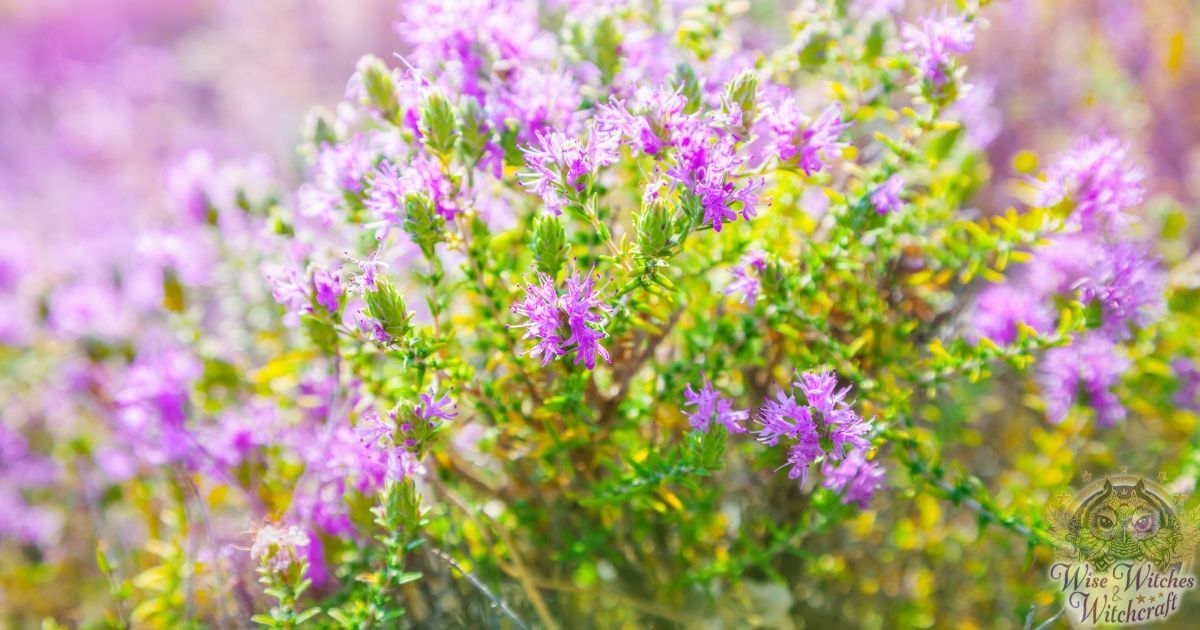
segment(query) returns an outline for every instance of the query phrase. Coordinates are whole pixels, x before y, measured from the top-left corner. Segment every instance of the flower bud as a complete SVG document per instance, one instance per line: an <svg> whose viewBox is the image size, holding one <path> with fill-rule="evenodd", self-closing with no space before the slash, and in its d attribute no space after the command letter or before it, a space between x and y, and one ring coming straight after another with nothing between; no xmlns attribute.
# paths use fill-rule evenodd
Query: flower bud
<svg viewBox="0 0 1200 630"><path fill-rule="evenodd" d="M396 83L394 74L381 59L372 55L366 55L359 60L356 70L358 80L364 92L361 96L363 104L371 107L379 112L385 119L392 120L397 118L399 107L396 91Z"/></svg>
<svg viewBox="0 0 1200 630"><path fill-rule="evenodd" d="M698 112L703 102L703 94L700 80L691 66L684 63L677 65L671 82L672 88L679 89L687 101L682 113L691 114Z"/></svg>
<svg viewBox="0 0 1200 630"><path fill-rule="evenodd" d="M670 252L673 224L673 209L664 201L659 199L648 202L635 220L636 240L636 254L639 259L648 260L666 257Z"/></svg>
<svg viewBox="0 0 1200 630"><path fill-rule="evenodd" d="M485 113L476 100L472 98L465 98L459 108L458 125L460 136L459 147L465 162L469 165L473 165L483 158L491 136Z"/></svg>
<svg viewBox="0 0 1200 630"><path fill-rule="evenodd" d="M404 229L419 247L426 258L433 258L435 245L443 240L443 232L444 219L439 215L433 202L425 194L413 194L406 197L406 209L404 221Z"/></svg>
<svg viewBox="0 0 1200 630"><path fill-rule="evenodd" d="M425 145L433 152L444 159L450 155L454 148L459 137L459 133L456 123L454 108L446 97L437 91L430 91L427 96L420 110L418 127L423 137Z"/></svg>
<svg viewBox="0 0 1200 630"><path fill-rule="evenodd" d="M727 84L723 98L723 111L734 119L730 123L736 125L736 131L743 136L748 136L756 116L759 97L758 82L757 74L753 70L747 69L738 75L734 80Z"/></svg>
<svg viewBox="0 0 1200 630"><path fill-rule="evenodd" d="M566 241L564 229L558 217L551 215L543 215L537 219L534 227L533 244L532 248L537 265L537 270L550 276L555 277L567 259L569 249Z"/></svg>
<svg viewBox="0 0 1200 630"><path fill-rule="evenodd" d="M403 299L396 291L394 285L387 279L383 277L376 277L374 289L367 290L364 294L368 315L379 323L384 331L390 336L393 341L398 342L406 338L412 332L411 319L413 314L409 312Z"/></svg>

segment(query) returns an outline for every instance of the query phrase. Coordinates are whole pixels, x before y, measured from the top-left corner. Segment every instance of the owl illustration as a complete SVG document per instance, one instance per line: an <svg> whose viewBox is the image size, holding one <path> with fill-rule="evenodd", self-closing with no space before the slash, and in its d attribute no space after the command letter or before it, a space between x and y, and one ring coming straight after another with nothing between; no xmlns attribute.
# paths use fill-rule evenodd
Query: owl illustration
<svg viewBox="0 0 1200 630"><path fill-rule="evenodd" d="M1098 571L1106 571L1118 562L1149 562L1162 572L1183 557L1182 552L1191 550L1194 526L1191 518L1180 518L1166 501L1146 488L1144 481L1139 479L1135 484L1114 485L1107 477L1101 489L1086 498L1073 510L1053 510L1050 519L1056 543L1066 556L1089 561Z"/></svg>

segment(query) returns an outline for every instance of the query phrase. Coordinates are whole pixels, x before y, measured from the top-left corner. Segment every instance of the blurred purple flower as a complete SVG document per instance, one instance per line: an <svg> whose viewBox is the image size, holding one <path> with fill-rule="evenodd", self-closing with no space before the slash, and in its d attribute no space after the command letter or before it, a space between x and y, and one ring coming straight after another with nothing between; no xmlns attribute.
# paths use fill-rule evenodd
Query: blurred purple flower
<svg viewBox="0 0 1200 630"><path fill-rule="evenodd" d="M936 86L942 86L950 77L950 71L956 56L967 54L972 50L974 43L974 24L957 15L951 15L944 9L940 16L924 16L917 18L916 23L907 22L901 27L902 49L913 56L923 79L929 81Z"/></svg>
<svg viewBox="0 0 1200 630"><path fill-rule="evenodd" d="M312 271L312 282L315 292L315 298L318 304L322 306L332 314L337 312L340 307L340 302L343 292L340 276L337 270L331 272L322 267L315 267Z"/></svg>
<svg viewBox="0 0 1200 630"><path fill-rule="evenodd" d="M901 175L892 175L875 189L870 195L870 202L878 214L883 215L898 211L904 206L900 196L906 182Z"/></svg>
<svg viewBox="0 0 1200 630"><path fill-rule="evenodd" d="M1111 427L1126 417L1126 411L1111 389L1120 382L1123 373L1131 365L1111 340L1100 334L1092 333L1077 339L1071 345L1049 350L1040 362L1037 379L1041 386L1048 419L1056 424L1066 418L1072 406L1078 402L1081 394L1086 398L1086 403L1095 409L1098 427Z"/></svg>
<svg viewBox="0 0 1200 630"><path fill-rule="evenodd" d="M639 89L628 102L615 98L608 104L602 107L598 117L602 124L610 125L629 141L635 154L658 155L666 146L671 146L684 130L695 123L694 117L683 114L688 99L682 94L682 88L672 89L661 86L654 89L644 87Z"/></svg>
<svg viewBox="0 0 1200 630"><path fill-rule="evenodd" d="M1046 173L1046 181L1039 185L1038 205L1052 206L1067 200L1075 207L1070 219L1085 231L1100 230L1119 230L1128 223L1127 211L1140 204L1144 197L1143 172L1128 162L1128 148L1115 138L1101 135L1094 138L1083 138L1075 148L1061 155Z"/></svg>
<svg viewBox="0 0 1200 630"><path fill-rule="evenodd" d="M1009 283L989 285L982 290L976 300L971 322L976 337L985 337L1000 345L1008 345L1016 341L1019 335L1018 323L1023 323L1042 334L1052 330L1053 320L1053 312L1045 302L1045 296L1033 289Z"/></svg>
<svg viewBox="0 0 1200 630"><path fill-rule="evenodd" d="M740 294L739 301L753 307L762 293L761 275L766 269L767 265L765 254L760 251L753 251L743 256L737 265L732 270L733 279L724 290L725 295Z"/></svg>
<svg viewBox="0 0 1200 630"><path fill-rule="evenodd" d="M690 424L693 429L702 433L707 433L713 421L725 427L729 433L744 433L748 430L739 423L749 418L749 410L733 410L733 399L722 395L714 389L711 382L708 378L704 378L702 387L699 392L694 391L690 383L686 385L684 396L686 400L685 406L695 406L694 410L685 412Z"/></svg>
<svg viewBox="0 0 1200 630"><path fill-rule="evenodd" d="M526 188L542 197L547 209L558 216L567 205L581 202L580 195L587 187L589 180L599 167L611 162L615 148L602 145L599 141L598 134L590 134L586 144L559 131L552 131L546 134L539 134L537 147L529 146L524 149L526 165L532 170L520 174Z"/></svg>
<svg viewBox="0 0 1200 630"><path fill-rule="evenodd" d="M828 164L824 161L840 152L848 144L839 140L841 133L852 124L843 122L841 116L842 112L840 103L831 103L814 120L802 113L794 100L789 98L769 111L767 116L772 134L770 150L784 162L797 162L807 176L819 172Z"/></svg>
<svg viewBox="0 0 1200 630"><path fill-rule="evenodd" d="M1115 339L1124 339L1130 336L1129 325L1141 327L1153 322L1164 310L1165 275L1159 267L1158 259L1146 255L1143 246L1129 241L1119 241L1098 247L1099 254L1096 264L1077 284L1081 301L1088 303L1096 303L1101 309L1101 331Z"/></svg>
<svg viewBox="0 0 1200 630"><path fill-rule="evenodd" d="M1191 360L1185 357L1179 357L1172 361L1172 367L1178 382L1174 402L1180 409L1196 412L1200 412L1200 368Z"/></svg>
<svg viewBox="0 0 1200 630"><path fill-rule="evenodd" d="M876 492L884 486L885 472L878 464L866 460L865 449L854 449L835 466L832 461L827 460L822 464L823 486L836 492L842 492L842 499L845 504L857 504L860 509L867 509Z"/></svg>

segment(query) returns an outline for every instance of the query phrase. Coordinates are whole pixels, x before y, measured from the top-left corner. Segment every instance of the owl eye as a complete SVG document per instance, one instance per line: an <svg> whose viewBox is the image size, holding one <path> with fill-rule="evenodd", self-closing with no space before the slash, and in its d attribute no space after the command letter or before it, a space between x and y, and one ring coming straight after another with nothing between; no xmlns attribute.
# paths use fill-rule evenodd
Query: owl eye
<svg viewBox="0 0 1200 630"><path fill-rule="evenodd" d="M1107 516L1102 515L1097 518L1097 524L1100 528L1105 530L1110 529L1114 526L1113 520Z"/></svg>
<svg viewBox="0 0 1200 630"><path fill-rule="evenodd" d="M1142 533L1150 531L1153 525L1153 519L1148 515L1140 518L1135 522L1134 527L1136 531Z"/></svg>

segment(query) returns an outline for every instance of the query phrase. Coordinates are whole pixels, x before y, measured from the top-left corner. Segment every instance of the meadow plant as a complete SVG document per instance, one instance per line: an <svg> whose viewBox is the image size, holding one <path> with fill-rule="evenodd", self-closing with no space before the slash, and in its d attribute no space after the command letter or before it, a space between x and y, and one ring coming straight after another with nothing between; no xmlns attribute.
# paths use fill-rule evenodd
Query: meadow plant
<svg viewBox="0 0 1200 630"><path fill-rule="evenodd" d="M1048 560L1041 494L1013 495L1013 479L958 463L973 434L947 410L996 381L1038 422L1033 440L1053 440L1056 424L1090 436L1133 429L1135 386L1195 408L1195 294L1171 279L1172 259L1156 252L1141 171L1122 140L1097 130L1013 184L1026 202L1000 210L972 205L991 174L981 156L991 120L962 104L976 93L966 65L987 11L970 1L913 19L897 17L898 2L803 2L789 14L787 37L760 46L755 15L739 3L412 1L400 8L398 55L361 58L336 109L314 111L304 129L302 182L289 186L249 166L190 153L167 171L175 213L147 237L138 268L64 279L44 292L38 331L4 339L5 391L27 402L6 407L0 442L0 535L38 556L73 531L99 543L99 578L108 602L84 621L122 627L230 625L368 627L691 627L700 622L777 627L791 615L879 625L887 614L917 626L935 618L922 591L899 593L886 576L847 593L835 577L916 548L914 525L966 513L977 538L998 541L997 564ZM1039 587L1027 585L981 618L1021 620ZM0 291L21 283L20 260L1 260ZM851 541L875 531L888 537L872 559ZM1026 471L1062 476L1062 464L1037 460ZM55 409L79 418L72 426L47 426ZM824 550L856 546L858 564ZM1173 469L1183 475L1200 465L1180 455ZM124 308L137 290L153 308Z"/></svg>

